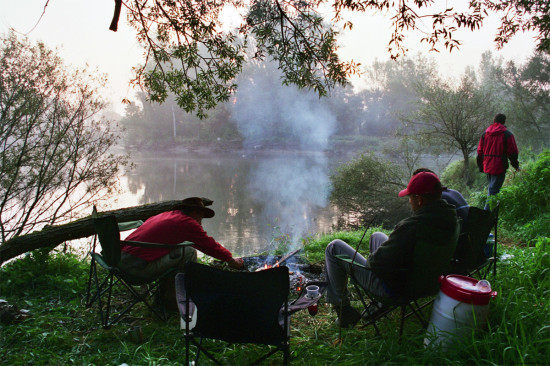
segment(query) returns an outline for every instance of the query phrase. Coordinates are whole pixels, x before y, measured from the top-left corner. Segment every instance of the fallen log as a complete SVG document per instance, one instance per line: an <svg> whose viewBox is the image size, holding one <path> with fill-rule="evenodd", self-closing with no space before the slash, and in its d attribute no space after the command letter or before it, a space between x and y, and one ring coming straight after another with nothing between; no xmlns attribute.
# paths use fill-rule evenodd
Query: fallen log
<svg viewBox="0 0 550 366"><path fill-rule="evenodd" d="M0 245L0 265L6 261L30 251L42 248L53 248L67 241L91 236L95 234L92 217L91 215L75 221L60 225L52 226L46 226L42 230L19 236L10 239ZM149 204L109 211L100 212L99 215L111 214L115 216L119 222L139 220L145 220L152 216L166 211L170 211L181 207L181 201L178 200ZM203 197L206 206L211 205L213 201Z"/></svg>

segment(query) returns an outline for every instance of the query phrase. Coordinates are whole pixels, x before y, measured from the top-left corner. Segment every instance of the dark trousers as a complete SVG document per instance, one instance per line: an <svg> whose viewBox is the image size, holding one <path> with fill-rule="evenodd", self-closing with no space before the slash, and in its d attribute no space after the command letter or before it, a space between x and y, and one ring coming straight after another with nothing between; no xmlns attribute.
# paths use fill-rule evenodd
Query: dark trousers
<svg viewBox="0 0 550 366"><path fill-rule="evenodd" d="M487 174L488 186L488 196L492 196L498 194L504 182L505 178L505 173L499 175L495 175ZM489 210L490 209L489 204L489 200L487 200L487 202L484 208L485 210Z"/></svg>
<svg viewBox="0 0 550 366"><path fill-rule="evenodd" d="M362 266L367 266L367 259L358 253L356 254L355 249L341 240L337 239L330 242L325 251L326 277L328 284L326 295L326 301L333 305L348 305L349 303L347 284L350 268L350 263L337 259L336 255L344 254L351 258L355 257L354 262ZM382 280L376 276L372 270L362 267L354 265L353 272L354 276L361 286L378 296L383 297L389 297ZM370 253L374 253L382 243L389 238L383 233L377 232L370 237Z"/></svg>

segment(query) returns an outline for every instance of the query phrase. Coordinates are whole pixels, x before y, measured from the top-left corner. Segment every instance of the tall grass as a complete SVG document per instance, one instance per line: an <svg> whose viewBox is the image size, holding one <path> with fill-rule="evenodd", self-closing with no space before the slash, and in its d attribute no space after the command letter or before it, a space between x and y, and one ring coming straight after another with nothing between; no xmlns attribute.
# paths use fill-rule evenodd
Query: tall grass
<svg viewBox="0 0 550 366"><path fill-rule="evenodd" d="M498 295L489 305L491 311L486 329L472 331L469 336L454 343L445 351L435 348L426 349L423 345L425 331L417 321L411 319L406 323L403 339L398 341L398 322L395 314L381 324L383 337L376 337L372 328L344 330L340 333L329 307L320 303L318 316L312 317L305 311L296 313L291 320L291 360L293 365L432 364L485 364L490 365L525 364L550 365L550 241L540 238L533 247L507 247L500 250L504 259L499 263L497 276L488 278ZM46 264L40 265L31 257L8 264L0 269L0 297L31 312L31 317L18 324L0 324L0 357L2 364L11 365L108 365L179 365L183 363L185 345L177 316L173 316L165 323L157 321L144 309L138 309L130 317L107 330L100 329L95 309L85 309L82 303L89 265L71 256L54 255ZM218 353L230 365L248 365L260 352L259 347L238 345L224 346L218 345ZM351 233L341 232L310 241L306 248L307 255L316 260L323 257L326 244L336 237L346 240L355 246L364 234L359 231ZM142 327L144 341L136 343L127 331L137 325ZM276 356L266 364L279 364L283 358ZM205 357L200 364L210 364ZM364 239L366 244L371 229Z"/></svg>

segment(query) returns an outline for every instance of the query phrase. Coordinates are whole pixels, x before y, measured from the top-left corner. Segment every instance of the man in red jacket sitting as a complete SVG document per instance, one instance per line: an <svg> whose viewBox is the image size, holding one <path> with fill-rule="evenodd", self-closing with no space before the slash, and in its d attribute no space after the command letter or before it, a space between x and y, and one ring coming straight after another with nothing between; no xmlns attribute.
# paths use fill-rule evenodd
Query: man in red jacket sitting
<svg viewBox="0 0 550 366"><path fill-rule="evenodd" d="M184 264L189 261L196 261L197 257L196 249L210 256L225 262L232 268L239 269L243 267L243 258L234 258L230 252L206 233L202 227L202 218L212 218L216 213L211 209L205 206L203 200L197 197L183 199L181 209L161 213L149 218L138 228L128 236L127 240L166 244L176 244L188 241L195 243L192 247L182 247L175 249L167 249L147 248L124 245L122 247L121 267L133 276L148 278L158 277L170 268L176 268L180 271L184 271ZM173 285L166 285L166 292L174 292Z"/></svg>
<svg viewBox="0 0 550 366"><path fill-rule="evenodd" d="M514 136L504 125L507 117L503 114L497 114L494 119L493 123L488 127L481 137L477 149L477 164L480 172L486 172L488 181L488 196L496 195L502 186L505 178L505 174L508 167L508 159L515 170L519 171L518 150ZM489 209L488 201L484 209Z"/></svg>

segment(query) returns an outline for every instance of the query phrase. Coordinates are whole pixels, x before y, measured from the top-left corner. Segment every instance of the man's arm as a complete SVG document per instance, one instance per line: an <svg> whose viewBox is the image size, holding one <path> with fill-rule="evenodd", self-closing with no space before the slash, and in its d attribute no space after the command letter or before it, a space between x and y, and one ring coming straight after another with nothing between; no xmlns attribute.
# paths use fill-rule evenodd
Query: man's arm
<svg viewBox="0 0 550 366"><path fill-rule="evenodd" d="M414 248L416 222L409 217L399 223L386 241L380 246L376 252L368 256L367 260L368 264L375 272L380 274L393 272L400 269L407 268L413 254Z"/></svg>
<svg viewBox="0 0 550 366"><path fill-rule="evenodd" d="M483 151L484 145L483 147L484 142L484 138L485 132L481 137L478 144L476 161L478 168L479 172L483 172L484 171L483 167L483 163L484 157Z"/></svg>
<svg viewBox="0 0 550 366"><path fill-rule="evenodd" d="M231 260L227 262L230 268L236 269L240 269L244 267L244 262L242 258L232 258Z"/></svg>
<svg viewBox="0 0 550 366"><path fill-rule="evenodd" d="M513 168L517 171L519 170L518 151L517 145L516 144L514 135L510 133L510 135L506 141L507 145L508 158Z"/></svg>

